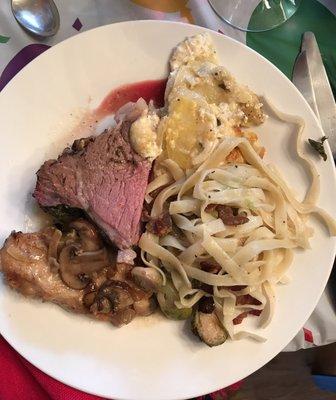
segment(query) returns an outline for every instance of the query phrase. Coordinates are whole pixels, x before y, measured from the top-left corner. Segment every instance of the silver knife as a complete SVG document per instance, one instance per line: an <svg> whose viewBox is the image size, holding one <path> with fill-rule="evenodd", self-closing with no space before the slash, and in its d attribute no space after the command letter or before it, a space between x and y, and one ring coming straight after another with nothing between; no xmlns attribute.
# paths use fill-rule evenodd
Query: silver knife
<svg viewBox="0 0 336 400"><path fill-rule="evenodd" d="M311 32L306 32L303 36L301 48L301 52L297 58L294 66L292 80L295 85L305 98L319 120L324 134L328 139L334 158L336 158L336 105L316 40L315 35Z"/></svg>

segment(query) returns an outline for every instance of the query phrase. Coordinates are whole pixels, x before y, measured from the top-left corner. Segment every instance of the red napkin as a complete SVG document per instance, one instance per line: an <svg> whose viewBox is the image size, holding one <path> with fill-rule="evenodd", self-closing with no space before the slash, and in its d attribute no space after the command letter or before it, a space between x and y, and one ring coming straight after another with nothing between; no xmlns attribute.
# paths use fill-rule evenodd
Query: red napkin
<svg viewBox="0 0 336 400"><path fill-rule="evenodd" d="M3 400L104 400L100 397L94 396L69 387L45 374L32 365L21 356L0 336L0 399ZM200 397L199 400L209 398L207 399L225 400L229 399L230 394L237 391L242 384L238 383L227 388L219 391L210 395Z"/></svg>
<svg viewBox="0 0 336 400"><path fill-rule="evenodd" d="M102 400L101 397L90 395L69 387L43 373L27 361L21 356L0 336L0 399L3 400L89 400Z"/></svg>

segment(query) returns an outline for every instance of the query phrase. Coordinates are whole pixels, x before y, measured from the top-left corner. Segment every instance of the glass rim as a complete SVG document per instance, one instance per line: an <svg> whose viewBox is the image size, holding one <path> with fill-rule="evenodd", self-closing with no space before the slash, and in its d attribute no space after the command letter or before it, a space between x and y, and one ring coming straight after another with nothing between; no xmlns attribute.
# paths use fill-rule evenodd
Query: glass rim
<svg viewBox="0 0 336 400"><path fill-rule="evenodd" d="M295 15L297 10L290 16L285 20L278 23L268 28L262 29L253 29L243 28L239 26L234 25L233 23L221 15L220 14L212 3L212 0L207 0L210 6L213 11L218 17L220 19L229 25L233 28L243 32L260 33L269 31L278 27L286 22L290 19Z"/></svg>

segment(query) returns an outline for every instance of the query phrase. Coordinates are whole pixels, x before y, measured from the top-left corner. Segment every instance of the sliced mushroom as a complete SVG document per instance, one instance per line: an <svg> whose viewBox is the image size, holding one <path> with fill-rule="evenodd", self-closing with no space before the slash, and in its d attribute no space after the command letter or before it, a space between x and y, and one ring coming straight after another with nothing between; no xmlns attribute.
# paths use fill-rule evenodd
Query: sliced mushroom
<svg viewBox="0 0 336 400"><path fill-rule="evenodd" d="M152 294L152 292L149 292L144 290L140 288L139 287L134 281L130 279L126 279L126 281L129 287L129 292L131 295L134 301L139 301L143 299L148 299Z"/></svg>
<svg viewBox="0 0 336 400"><path fill-rule="evenodd" d="M95 300L96 294L97 293L93 291L85 294L84 295L82 301L84 306L88 309L92 306Z"/></svg>
<svg viewBox="0 0 336 400"><path fill-rule="evenodd" d="M91 308L93 312L106 312L106 300L108 303L108 308L109 308L107 312L116 313L128 307L134 303L134 301L129 291L129 286L127 283L119 281L106 281L98 290L93 303L92 307L94 307L93 309Z"/></svg>
<svg viewBox="0 0 336 400"><path fill-rule="evenodd" d="M107 277L115 281L122 281L126 282L129 288L129 291L134 301L138 301L145 298L149 298L151 294L139 285L134 278L131 272L132 270L132 265L125 263L117 263L115 266L110 268L107 273Z"/></svg>
<svg viewBox="0 0 336 400"><path fill-rule="evenodd" d="M75 259L73 261L76 266L78 273L91 274L103 268L104 267L108 266L109 262L108 251L104 248L96 251L85 251L85 252L81 250L77 251Z"/></svg>
<svg viewBox="0 0 336 400"><path fill-rule="evenodd" d="M108 274L108 278L110 278L114 280L125 280L126 278L129 274L132 268L132 265L127 263L116 263L113 267L109 269Z"/></svg>
<svg viewBox="0 0 336 400"><path fill-rule="evenodd" d="M147 299L143 299L139 301L136 301L133 305L135 312L136 310L137 315L143 316L147 316L152 314L155 311L157 304L154 298L152 297L151 297Z"/></svg>
<svg viewBox="0 0 336 400"><path fill-rule="evenodd" d="M80 238L83 250L88 251L94 251L99 250L102 246L102 242L96 229L91 223L83 219L78 219L75 221L71 222L69 226L77 231Z"/></svg>
<svg viewBox="0 0 336 400"><path fill-rule="evenodd" d="M60 252L59 261L59 270L62 280L71 288L79 290L85 288L90 281L89 275L101 269L108 264L108 257L106 249L102 249L94 252L82 252L79 243L74 243L64 247Z"/></svg>
<svg viewBox="0 0 336 400"><path fill-rule="evenodd" d="M158 271L153 268L147 267L134 267L131 273L134 280L142 289L149 291L158 292L162 285L162 277Z"/></svg>
<svg viewBox="0 0 336 400"><path fill-rule="evenodd" d="M72 244L63 248L60 253L59 260L59 272L62 279L64 283L68 285L71 288L78 290L84 289L89 283L89 279L83 275L79 275L80 271L76 267L73 261L79 248L79 244Z"/></svg>
<svg viewBox="0 0 336 400"><path fill-rule="evenodd" d="M107 314L111 312L111 303L109 299L105 297L104 297L100 299L96 302L97 310L96 310L98 313Z"/></svg>
<svg viewBox="0 0 336 400"><path fill-rule="evenodd" d="M123 325L125 325L129 323L133 320L136 315L136 313L134 309L130 307L127 308L117 313L110 316L109 319L111 323L115 326L119 327Z"/></svg>
<svg viewBox="0 0 336 400"><path fill-rule="evenodd" d="M63 247L74 242L78 242L79 238L79 237L76 230L74 229L70 229L70 230L63 234L60 245L62 247L63 245Z"/></svg>

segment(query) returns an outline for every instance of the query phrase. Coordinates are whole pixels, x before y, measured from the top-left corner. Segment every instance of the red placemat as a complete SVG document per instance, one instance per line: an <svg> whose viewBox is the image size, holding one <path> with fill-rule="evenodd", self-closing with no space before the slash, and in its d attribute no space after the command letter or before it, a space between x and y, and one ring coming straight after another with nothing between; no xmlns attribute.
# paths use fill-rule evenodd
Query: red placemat
<svg viewBox="0 0 336 400"><path fill-rule="evenodd" d="M102 400L103 398L87 394L78 390L72 388L50 377L32 365L21 356L0 336L0 399L3 400ZM232 394L236 393L242 384L240 382L227 388L205 396L199 397L198 400L226 400L230 399Z"/></svg>

